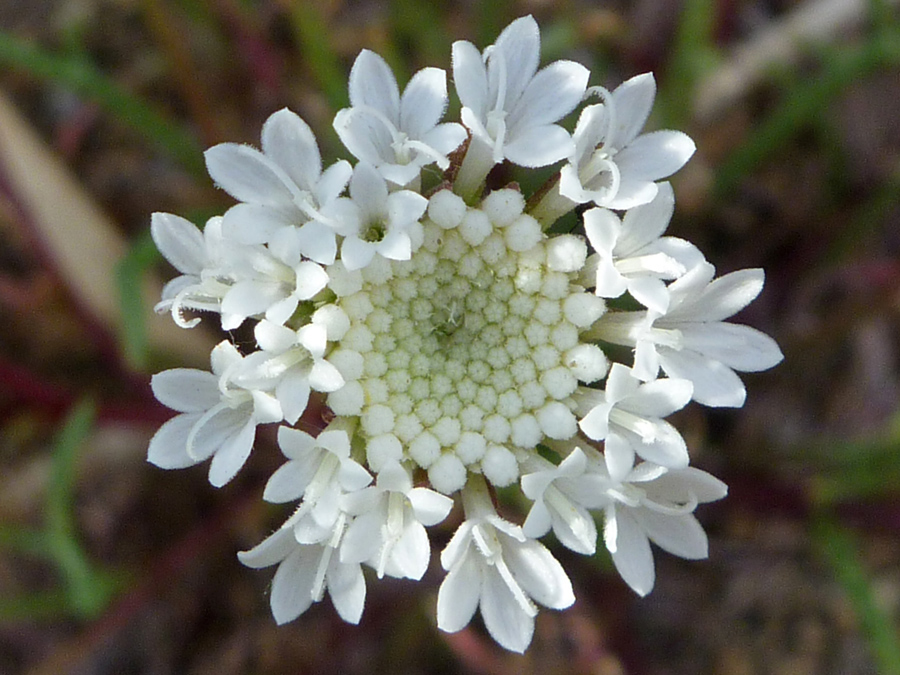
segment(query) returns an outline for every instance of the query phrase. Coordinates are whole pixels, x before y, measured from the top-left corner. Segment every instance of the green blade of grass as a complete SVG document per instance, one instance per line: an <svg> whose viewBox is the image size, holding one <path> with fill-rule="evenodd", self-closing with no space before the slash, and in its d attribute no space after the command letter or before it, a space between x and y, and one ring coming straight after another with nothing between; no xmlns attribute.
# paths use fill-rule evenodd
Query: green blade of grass
<svg viewBox="0 0 900 675"><path fill-rule="evenodd" d="M121 338L126 358L131 366L142 371L147 368L149 357L149 345L142 288L146 271L161 259L148 229L133 244L127 255L119 263L116 270L116 278L122 317L121 328Z"/></svg>
<svg viewBox="0 0 900 675"><path fill-rule="evenodd" d="M295 36L306 65L325 94L332 109L336 110L346 107L349 103L344 69L329 40L331 33L321 9L316 3L303 2L285 3L289 10Z"/></svg>
<svg viewBox="0 0 900 675"><path fill-rule="evenodd" d="M38 78L51 80L96 103L113 115L119 121L132 127L142 136L181 163L186 169L199 176L206 174L202 151L195 136L188 130L168 119L161 113L139 98L129 93L90 63L82 59L71 56L60 56L44 50L28 42L0 30L0 66L22 70Z"/></svg>
<svg viewBox="0 0 900 675"><path fill-rule="evenodd" d="M716 16L715 8L716 4L713 0L686 0L682 10L666 75L657 100L662 120L666 128L684 128L690 116L697 83L701 77L714 67L719 59L714 43L714 32Z"/></svg>
<svg viewBox="0 0 900 675"><path fill-rule="evenodd" d="M715 190L716 196L720 198L732 192L742 179L769 157L780 151L802 128L822 113L832 99L857 80L884 67L900 63L900 36L896 30L887 35L876 35L863 44L856 47L836 47L828 52L821 76L807 83L796 81L778 108L761 123L718 169Z"/></svg>
<svg viewBox="0 0 900 675"><path fill-rule="evenodd" d="M87 398L77 404L69 414L54 444L46 504L46 534L48 549L64 578L71 609L84 616L95 616L107 603L112 590L109 579L94 570L78 541L74 515L74 491L78 453L93 426L96 412L94 403Z"/></svg>
<svg viewBox="0 0 900 675"><path fill-rule="evenodd" d="M877 671L882 675L900 675L900 645L897 628L876 601L876 594L859 559L859 545L853 536L830 517L821 517L813 526L812 533L815 543L830 566L836 579L842 586L853 606L859 622L861 631L868 644L877 667Z"/></svg>

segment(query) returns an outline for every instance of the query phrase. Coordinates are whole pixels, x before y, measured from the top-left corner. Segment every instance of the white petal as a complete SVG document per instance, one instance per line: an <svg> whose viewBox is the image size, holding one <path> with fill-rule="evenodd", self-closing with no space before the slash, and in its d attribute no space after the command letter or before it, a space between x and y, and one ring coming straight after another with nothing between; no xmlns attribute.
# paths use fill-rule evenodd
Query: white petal
<svg viewBox="0 0 900 675"><path fill-rule="evenodd" d="M148 450L148 461L157 466L164 469L174 469L185 468L199 463L200 459L196 459L190 456L187 451L187 438L193 426L200 418L200 413L189 413L175 416L163 424L154 435L150 442Z"/></svg>
<svg viewBox="0 0 900 675"><path fill-rule="evenodd" d="M223 216L223 230L224 236L241 244L251 245L267 243L280 230L286 227L292 227L302 222L301 214L293 209L280 209L265 205L241 203L230 208Z"/></svg>
<svg viewBox="0 0 900 675"><path fill-rule="evenodd" d="M566 520L559 516L555 517L553 523L554 533L562 544L571 550L584 555L593 555L596 550L597 531L595 522L587 510L579 506L573 507L577 515L570 515Z"/></svg>
<svg viewBox="0 0 900 675"><path fill-rule="evenodd" d="M406 133L412 138L421 139L424 134L436 126L444 112L447 104L447 96L446 73L441 69L432 67L423 69L417 72L406 86L400 102L400 129Z"/></svg>
<svg viewBox="0 0 900 675"><path fill-rule="evenodd" d="M607 141L614 148L621 149L636 137L645 124L651 110L656 91L655 80L650 72L633 77L618 86L612 93L612 102L616 112L616 124Z"/></svg>
<svg viewBox="0 0 900 675"><path fill-rule="evenodd" d="M534 76L538 66L540 57L540 41L539 28L535 20L529 15L518 19L509 24L498 37L494 46L495 51L501 51L505 60L506 94L506 102L515 101L522 93L529 82ZM505 104L503 109L510 109ZM496 66L492 70L497 71Z"/></svg>
<svg viewBox="0 0 900 675"><path fill-rule="evenodd" d="M701 324L685 325L681 328L685 347L721 362L733 369L746 372L758 372L772 367L783 360L783 354L775 341L767 335L748 326L719 322Z"/></svg>
<svg viewBox="0 0 900 675"><path fill-rule="evenodd" d="M374 117L369 110L361 108L347 108L339 111L335 116L333 126L343 144L357 159L379 166L384 163L394 161L395 153L391 146L392 138L389 130L382 121Z"/></svg>
<svg viewBox="0 0 900 675"><path fill-rule="evenodd" d="M256 426L255 421L250 420L240 429L239 433L230 438L214 455L209 470L209 481L215 487L221 487L231 480L245 463L251 452L255 436Z"/></svg>
<svg viewBox="0 0 900 675"><path fill-rule="evenodd" d="M626 257L659 238L667 228L673 214L675 202L673 189L668 182L659 183L657 195L650 203L636 207L628 211L623 218L622 235L618 241L617 252L619 257Z"/></svg>
<svg viewBox="0 0 900 675"><path fill-rule="evenodd" d="M655 500L660 500L672 503L686 502L693 498L702 503L714 501L726 497L728 490L727 485L720 480L708 473L692 467L679 470L669 471L645 486L649 494Z"/></svg>
<svg viewBox="0 0 900 675"><path fill-rule="evenodd" d="M504 145L504 155L512 162L521 166L532 168L546 166L561 160L570 155L574 148L571 138L566 130L556 124L529 128Z"/></svg>
<svg viewBox="0 0 900 675"><path fill-rule="evenodd" d="M269 116L262 129L262 148L266 156L277 164L298 187L305 191L311 191L318 181L321 170L321 159L314 135L309 126L297 115L285 108Z"/></svg>
<svg viewBox="0 0 900 675"><path fill-rule="evenodd" d="M254 280L244 280L233 285L222 300L222 312L242 317L248 317L264 313L272 304L284 298L284 293L280 284L259 282Z"/></svg>
<svg viewBox="0 0 900 675"><path fill-rule="evenodd" d="M607 403L596 406L579 422L579 426L586 435L593 440L602 440L607 437L609 430L609 415L612 405Z"/></svg>
<svg viewBox="0 0 900 675"><path fill-rule="evenodd" d="M693 399L699 403L712 407L742 407L746 398L746 391L742 382L732 369L720 362L689 350L676 351L664 348L659 349L660 364L670 377L689 379L693 385Z"/></svg>
<svg viewBox="0 0 900 675"><path fill-rule="evenodd" d="M626 286L628 291L633 298L652 311L662 314L667 311L669 302L669 295L665 283L659 278L648 276L642 277L632 277L627 280Z"/></svg>
<svg viewBox="0 0 900 675"><path fill-rule="evenodd" d="M424 214L428 204L428 200L423 196L409 190L401 190L390 195L387 199L388 221L390 225L406 225L412 221L416 221Z"/></svg>
<svg viewBox="0 0 900 675"><path fill-rule="evenodd" d="M574 62L561 60L550 64L539 71L528 84L520 99L516 102L509 114L507 122L511 136L515 135L529 127L551 125L570 113L582 100L588 82L589 72L583 65Z"/></svg>
<svg viewBox="0 0 900 675"><path fill-rule="evenodd" d="M421 579L428 567L431 549L429 540L424 526L419 523L411 523L404 530L400 538L393 547L391 553L392 562L403 572L404 577L416 580Z"/></svg>
<svg viewBox="0 0 900 675"><path fill-rule="evenodd" d="M156 212L151 216L151 236L156 246L165 258L178 270L183 273L200 275L207 262L207 254L202 233L193 223L176 215Z"/></svg>
<svg viewBox="0 0 900 675"><path fill-rule="evenodd" d="M210 372L193 369L180 368L164 371L155 375L151 379L151 388L156 398L162 403L168 407L179 412L199 412L208 410L220 402L221 396L218 386L218 378Z"/></svg>
<svg viewBox="0 0 900 675"><path fill-rule="evenodd" d="M264 500L271 503L283 503L296 500L302 496L312 477L308 464L300 461L289 461L284 464L272 474L266 484L263 496Z"/></svg>
<svg viewBox="0 0 900 675"><path fill-rule="evenodd" d="M592 208L584 213L584 229L592 248L605 257L612 257L614 249L616 249L619 238L623 235L622 224L618 216L608 209L600 208Z"/></svg>
<svg viewBox="0 0 900 675"><path fill-rule="evenodd" d="M511 651L523 653L531 642L534 628L534 616L525 611L494 567L487 567L485 574L480 604L481 613L487 630L498 644Z"/></svg>
<svg viewBox="0 0 900 675"><path fill-rule="evenodd" d="M206 163L209 174L219 187L239 201L274 206L282 206L292 203L292 193L283 181L283 172L279 169L259 151L249 146L230 143L224 143L212 147L205 152Z"/></svg>
<svg viewBox="0 0 900 675"><path fill-rule="evenodd" d="M232 439L240 434L241 430L251 418L252 409L248 404L235 409L231 409L227 407L220 407L211 411L212 415L208 417L193 430L193 444L189 446L188 451L193 457L202 460L211 456Z"/></svg>
<svg viewBox="0 0 900 675"><path fill-rule="evenodd" d="M760 269L744 269L727 274L711 282L693 302L685 301L683 311L673 310L665 320L703 321L708 322L721 321L735 314L756 298L763 288L764 280L764 272Z"/></svg>
<svg viewBox="0 0 900 675"><path fill-rule="evenodd" d="M349 95L352 106L369 106L379 111L395 124L399 120L400 102L399 90L392 71L382 57L369 50L363 49L356 59L352 68L349 79Z"/></svg>
<svg viewBox="0 0 900 675"><path fill-rule="evenodd" d="M467 135L465 129L461 124L453 123L443 123L428 131L422 136L421 140L442 154L447 154L459 147L465 140Z"/></svg>
<svg viewBox="0 0 900 675"><path fill-rule="evenodd" d="M621 174L620 182L614 196L610 197L606 191L591 191L591 198L599 205L618 210L628 210L651 202L658 192L658 185L652 181L627 174Z"/></svg>
<svg viewBox="0 0 900 675"><path fill-rule="evenodd" d="M250 568L259 569L279 563L296 549L296 543L289 528L280 528L249 551L241 551L237 555L241 563Z"/></svg>
<svg viewBox="0 0 900 675"><path fill-rule="evenodd" d="M452 499L435 491L425 488L414 488L407 494L416 519L425 526L432 526L444 520L452 508L454 503Z"/></svg>
<svg viewBox="0 0 900 675"><path fill-rule="evenodd" d="M341 259L347 269L352 271L364 268L370 263L375 254L376 249L374 245L368 242L362 240L357 237L347 237L344 241L341 247Z"/></svg>
<svg viewBox="0 0 900 675"><path fill-rule="evenodd" d="M361 563L370 559L377 555L383 543L382 534L382 527L384 523L382 512L377 510L365 513L354 519L347 529L342 538L340 554L340 560L345 563Z"/></svg>
<svg viewBox="0 0 900 675"><path fill-rule="evenodd" d="M348 458L341 462L338 477L341 485L346 491L351 492L361 489L369 485L372 481L372 477L366 469L358 463Z"/></svg>
<svg viewBox="0 0 900 675"><path fill-rule="evenodd" d="M472 109L478 117L482 117L486 114L488 85L485 67L480 53L472 43L465 41L455 41L452 46L452 60L453 78L456 90L462 106Z"/></svg>
<svg viewBox="0 0 900 675"><path fill-rule="evenodd" d="M360 162L354 170L349 189L352 200L362 212L365 218L372 219L384 218L386 214L386 206L388 195L387 185L379 173L370 163Z"/></svg>
<svg viewBox="0 0 900 675"><path fill-rule="evenodd" d="M628 397L627 401L623 401L621 407L640 416L660 418L665 417L682 408L690 401L693 388L690 381L681 379L661 379L639 385L637 392Z"/></svg>
<svg viewBox="0 0 900 675"><path fill-rule="evenodd" d="M610 475L612 481L623 481L634 465L636 444L632 444L622 433L610 433L605 440L604 453L605 464Z"/></svg>
<svg viewBox="0 0 900 675"><path fill-rule="evenodd" d="M332 228L318 221L311 221L301 226L296 232L299 249L304 256L318 263L329 265L334 262L337 251L335 232Z"/></svg>
<svg viewBox="0 0 900 675"><path fill-rule="evenodd" d="M702 527L694 516L690 514L679 516L669 516L644 508L636 514L649 538L667 552L686 559L703 559L708 557L708 539Z"/></svg>
<svg viewBox="0 0 900 675"><path fill-rule="evenodd" d="M291 459L297 459L309 456L322 441L321 437L325 432L317 439L299 429L295 429L285 426L281 426L278 430L277 438L279 446L285 456Z"/></svg>
<svg viewBox="0 0 900 675"><path fill-rule="evenodd" d="M366 591L365 580L361 567L357 564L346 564L340 563L337 556L332 557L327 574L328 590L333 604L340 617L345 621L352 624L358 624L364 608Z"/></svg>
<svg viewBox="0 0 900 675"><path fill-rule="evenodd" d="M680 169L690 159L696 148L694 142L683 132L662 130L644 134L635 139L625 148L616 154L615 161L622 175L629 175L643 180L655 181L668 177Z"/></svg>
<svg viewBox="0 0 900 675"><path fill-rule="evenodd" d="M482 582L479 562L474 555L467 555L462 561L449 572L440 586L437 603L437 621L439 629L451 633L459 631L469 623L478 607Z"/></svg>
<svg viewBox="0 0 900 675"><path fill-rule="evenodd" d="M530 597L542 605L555 609L563 609L574 603L575 599L571 583L562 566L545 546L537 541L530 539L523 542L504 547L504 556L516 580Z"/></svg>
<svg viewBox="0 0 900 675"><path fill-rule="evenodd" d="M320 207L324 207L339 197L347 185L352 175L352 166L345 160L341 160L334 163L323 172L317 185L315 191L315 195L317 202Z"/></svg>
<svg viewBox="0 0 900 675"><path fill-rule="evenodd" d="M617 570L625 582L636 592L641 596L645 596L652 590L655 580L655 571L652 553L648 539L638 524L629 512L623 509L617 513L618 531L616 539L616 550L612 555L613 561Z"/></svg>
<svg viewBox="0 0 900 675"><path fill-rule="evenodd" d="M321 360L316 362L309 374L309 383L311 387L317 391L328 393L339 390L346 382L338 369L326 360Z"/></svg>
<svg viewBox="0 0 900 675"><path fill-rule="evenodd" d="M542 499L534 502L522 526L523 534L528 537L536 539L545 535L552 528L553 520L550 512ZM530 476L523 476L522 480L524 485L525 479Z"/></svg>
<svg viewBox="0 0 900 675"><path fill-rule="evenodd" d="M297 550L290 554L279 566L273 578L270 601L273 616L279 625L292 621L308 609L312 602L312 587L315 579L319 557L316 553L322 551L320 546L297 546Z"/></svg>

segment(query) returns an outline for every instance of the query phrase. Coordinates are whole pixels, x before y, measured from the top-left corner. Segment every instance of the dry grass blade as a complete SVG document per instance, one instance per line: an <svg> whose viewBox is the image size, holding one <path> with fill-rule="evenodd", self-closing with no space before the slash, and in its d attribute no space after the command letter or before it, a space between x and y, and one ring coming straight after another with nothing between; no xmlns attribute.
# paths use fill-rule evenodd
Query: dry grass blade
<svg viewBox="0 0 900 675"><path fill-rule="evenodd" d="M30 233L78 303L115 335L122 321L115 282L116 265L127 252L127 244L114 225L87 194L73 175L52 153L6 99L0 96L0 165L20 205L35 231ZM162 349L187 363L206 364L211 342L206 334L195 331L183 331L166 320L148 320L148 340L151 346ZM159 295L161 284L156 279L145 287L145 306L152 307Z"/></svg>

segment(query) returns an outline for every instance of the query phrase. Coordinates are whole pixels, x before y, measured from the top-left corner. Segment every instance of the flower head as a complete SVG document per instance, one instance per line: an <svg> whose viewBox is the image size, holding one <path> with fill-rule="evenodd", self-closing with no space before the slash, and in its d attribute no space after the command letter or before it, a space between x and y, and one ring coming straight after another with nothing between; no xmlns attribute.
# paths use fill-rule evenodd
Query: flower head
<svg viewBox="0 0 900 675"><path fill-rule="evenodd" d="M262 150L230 143L213 147L206 156L211 177L239 203L201 230L175 215L154 214L151 234L165 257L182 273L165 288L159 308L190 328L189 310L217 312L226 331L250 323L256 344L223 342L213 351L211 372L187 369L166 370L151 381L157 398L178 413L150 441L149 460L162 468L182 468L211 458L209 480L218 487L231 479L247 460L260 424L279 424L277 442L286 459L264 486L263 500L294 504L292 513L275 533L239 558L253 568L276 566L270 604L277 623L292 621L328 594L342 619L358 623L365 603L364 565L382 576L422 579L433 558L428 530L447 518L456 500L462 503L462 522L439 558L446 575L437 597L438 628L452 632L465 628L479 609L488 632L505 648L523 652L531 641L538 605L560 610L574 603L574 589L563 567L539 539L552 530L561 544L580 554L595 554L598 538L595 515L604 514L603 542L625 582L642 595L654 585L651 541L682 558L705 557L707 539L693 513L698 504L725 496L725 485L692 466L686 441L666 418L693 399L707 405L741 405L746 391L735 372L769 368L782 358L776 344L757 330L724 322L753 299L763 287L761 270L738 271L713 281L714 270L693 244L663 235L675 208L670 184L656 184L688 160L694 144L678 131L641 134L655 92L651 76L636 77L582 110L573 136L559 121L583 102L590 73L581 65L561 60L540 69L540 36L534 19L517 19L483 53L467 41L453 44L453 76L462 108L460 122L441 122L447 104L446 75L434 67L415 74L402 94L385 61L371 51L360 53L350 74L350 107L336 114L334 128L358 164L339 161L324 171L313 131L287 109L274 113L263 127ZM528 168L568 162L533 196L514 185L487 191L486 175L503 160ZM528 514L498 514L495 489L519 485ZM589 201L595 205L575 214L584 228L561 234L550 228L556 218ZM312 405L329 424L318 435L296 428ZM633 365L611 361L610 342L634 348Z"/></svg>

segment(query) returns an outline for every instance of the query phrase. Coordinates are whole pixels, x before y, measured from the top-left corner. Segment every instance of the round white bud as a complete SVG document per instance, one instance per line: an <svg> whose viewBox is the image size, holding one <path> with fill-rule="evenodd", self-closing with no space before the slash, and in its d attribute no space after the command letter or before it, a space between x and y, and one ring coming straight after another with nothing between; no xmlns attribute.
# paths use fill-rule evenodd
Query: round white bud
<svg viewBox="0 0 900 675"><path fill-rule="evenodd" d="M329 304L321 307L314 313L311 320L313 324L322 326L326 331L326 336L328 341L336 341L341 339L346 333L350 326L350 320L346 313L339 307L333 304Z"/></svg>
<svg viewBox="0 0 900 675"><path fill-rule="evenodd" d="M328 274L329 280L327 286L339 297L345 297L361 291L363 281L361 273L357 270L351 271L347 270L342 261L338 260L328 266Z"/></svg>
<svg viewBox="0 0 900 675"><path fill-rule="evenodd" d="M429 480L433 488L439 492L446 494L451 494L461 489L465 484L467 476L467 471L461 460L453 454L448 453L440 456L428 469Z"/></svg>
<svg viewBox="0 0 900 675"><path fill-rule="evenodd" d="M529 250L541 241L543 235L539 222L529 215L523 214L518 217L508 226L504 232L504 237L508 248L512 251L520 252Z"/></svg>
<svg viewBox="0 0 900 675"><path fill-rule="evenodd" d="M563 303L563 312L566 319L571 323L580 328L586 328L590 326L606 312L606 304L603 299L592 294L586 293L577 293L569 296Z"/></svg>
<svg viewBox="0 0 900 675"><path fill-rule="evenodd" d="M558 401L552 401L537 411L537 419L544 433L552 439L561 440L565 440L571 438L577 431L577 420L570 410L562 403Z"/></svg>
<svg viewBox="0 0 900 675"><path fill-rule="evenodd" d="M519 472L518 463L513 453L504 446L496 444L490 444L481 463L482 472L487 480L497 487L504 487L512 484L518 478Z"/></svg>
<svg viewBox="0 0 900 675"><path fill-rule="evenodd" d="M360 383L356 381L345 382L345 384L342 388L329 394L327 401L329 408L337 415L345 415L352 416L360 414L365 400L365 393Z"/></svg>
<svg viewBox="0 0 900 675"><path fill-rule="evenodd" d="M525 200L522 194L517 190L507 188L493 191L483 200L481 207L493 223L500 227L505 227L521 214L525 206Z"/></svg>
<svg viewBox="0 0 900 675"><path fill-rule="evenodd" d="M543 433L537 420L532 414L522 414L511 422L511 440L514 445L524 448L533 448L543 439Z"/></svg>
<svg viewBox="0 0 900 675"><path fill-rule="evenodd" d="M481 460L485 453L487 445L485 438L480 434L471 431L467 431L462 433L454 448L455 453L466 465Z"/></svg>
<svg viewBox="0 0 900 675"><path fill-rule="evenodd" d="M488 217L483 211L475 209L469 209L459 226L459 233L466 242L473 246L478 246L492 233L493 227Z"/></svg>
<svg viewBox="0 0 900 675"><path fill-rule="evenodd" d="M590 383L597 381L607 374L609 366L608 360L605 354L596 344L580 344L566 352L563 357L564 362L581 382Z"/></svg>
<svg viewBox="0 0 900 675"><path fill-rule="evenodd" d="M547 265L551 270L568 273L576 271L582 268L587 256L587 246L581 238L570 234L554 236L546 242L547 256Z"/></svg>
<svg viewBox="0 0 900 675"><path fill-rule="evenodd" d="M418 463L423 468L427 468L437 460L440 455L441 446L440 443L432 433L425 431L417 436L409 445L408 452L412 459Z"/></svg>
<svg viewBox="0 0 900 675"><path fill-rule="evenodd" d="M369 440L366 446L366 454L368 467L375 472L379 472L386 462L391 461L401 461L403 454L402 444L394 434L385 434Z"/></svg>
<svg viewBox="0 0 900 675"><path fill-rule="evenodd" d="M430 198L427 211L429 218L442 229L451 229L456 227L461 223L467 212L467 207L463 199L448 189L444 189L437 192Z"/></svg>

